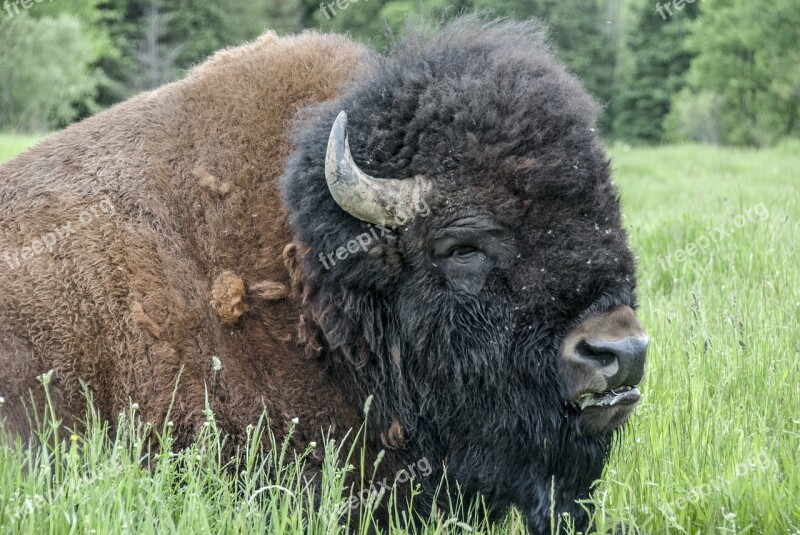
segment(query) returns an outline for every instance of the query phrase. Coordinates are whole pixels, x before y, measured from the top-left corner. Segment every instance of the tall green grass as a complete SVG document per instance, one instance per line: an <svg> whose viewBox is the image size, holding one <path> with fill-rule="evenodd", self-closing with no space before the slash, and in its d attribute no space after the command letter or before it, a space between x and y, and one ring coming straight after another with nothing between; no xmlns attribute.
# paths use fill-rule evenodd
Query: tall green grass
<svg viewBox="0 0 800 535"><path fill-rule="evenodd" d="M397 509L396 484L388 495L377 484L374 465L366 464L354 454L354 444L363 443L363 430L354 430L355 437L346 444L328 440L323 444L311 444L303 451L293 451L288 445L296 425L292 425L282 441L270 433L266 417L247 429L246 444L231 462L224 451L227 438L218 430L212 408L205 407L206 421L193 445L174 453L170 421L161 429L151 429L138 418L138 404L132 404L127 411L118 415L114 431L95 412L87 395L86 431L59 441L54 439L62 425L51 410L34 418L40 428L33 448L14 439L0 442L0 533L200 534L205 533L344 534L356 533L365 535L379 528L372 514L380 502L390 504L392 533L409 532L409 517ZM449 514L431 513L419 532L424 534L459 533L474 526L485 534L521 533L519 516L515 528L508 521L492 526L478 510L464 511L463 505L457 502ZM315 449L323 452L322 475L318 485L307 478L306 466ZM262 439L268 441L270 453L264 455L261 450ZM52 373L39 377L46 389ZM358 489L369 489L369 496L358 497ZM463 522L461 518L471 519L471 525ZM420 493L418 485L411 492Z"/></svg>
<svg viewBox="0 0 800 535"><path fill-rule="evenodd" d="M616 179L622 190L623 206L632 244L639 257L639 315L651 336L644 403L637 411L598 488L597 503L609 520L598 522L603 529L615 522L624 522L657 533L786 533L800 530L800 397L800 143L791 141L768 151L736 150L691 145L631 150L619 146L612 149ZM704 244L722 224L730 234L689 256L689 244ZM680 263L673 256L680 250L687 251ZM760 213L744 220L739 215Z"/></svg>
<svg viewBox="0 0 800 535"><path fill-rule="evenodd" d="M691 145L646 149L612 148L616 180L621 189L626 225L639 260L639 315L652 340L642 406L636 411L595 490L597 510L591 529L606 534L621 525L626 532L667 533L800 533L800 518L800 350L800 143L794 141L769 150L747 151ZM193 447L179 453L147 452L143 429L132 407L111 434L92 412L88 432L51 448L27 448L19 443L0 444L0 533L345 533L347 471L372 473L356 460L336 461L338 444L327 444L321 490L311 499L301 472L308 452L288 452L278 440L272 457L260 458L250 450L232 470L221 461L218 433L209 412L209 426ZM420 533L524 533L518 513L491 527L476 512L467 527L448 515L431 516ZM407 531L399 515L389 530L393 534ZM0 154L10 156L9 138L0 136ZM721 224L730 235L712 240ZM169 428L158 431L169 445ZM250 430L255 440L262 428Z"/></svg>

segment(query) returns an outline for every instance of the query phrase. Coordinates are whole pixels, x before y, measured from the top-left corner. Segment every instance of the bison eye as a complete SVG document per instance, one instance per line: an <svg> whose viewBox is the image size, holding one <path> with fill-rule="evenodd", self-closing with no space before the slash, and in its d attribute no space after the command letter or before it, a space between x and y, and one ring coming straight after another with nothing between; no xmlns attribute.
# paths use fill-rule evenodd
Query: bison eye
<svg viewBox="0 0 800 535"><path fill-rule="evenodd" d="M448 253L448 257L454 260L461 261L468 261L473 259L478 256L479 252L475 247L464 245L459 245L451 248Z"/></svg>

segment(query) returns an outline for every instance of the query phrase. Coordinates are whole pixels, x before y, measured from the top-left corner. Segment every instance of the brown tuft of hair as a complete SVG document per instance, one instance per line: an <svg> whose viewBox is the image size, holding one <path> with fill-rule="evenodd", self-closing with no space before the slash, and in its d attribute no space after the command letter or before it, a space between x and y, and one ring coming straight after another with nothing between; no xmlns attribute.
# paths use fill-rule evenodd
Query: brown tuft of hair
<svg viewBox="0 0 800 535"><path fill-rule="evenodd" d="M283 283L275 281L261 281L250 286L250 290L263 299L268 300L277 300L285 298L289 295L288 287Z"/></svg>
<svg viewBox="0 0 800 535"><path fill-rule="evenodd" d="M231 271L224 271L215 279L212 290L212 299L210 303L215 312L228 324L235 324L243 314L249 311L249 307L245 301L246 295L246 289L243 279Z"/></svg>
<svg viewBox="0 0 800 535"><path fill-rule="evenodd" d="M200 186L218 194L223 197L229 193L231 189L231 184L226 181L222 181L203 168L198 168L193 172L198 179Z"/></svg>

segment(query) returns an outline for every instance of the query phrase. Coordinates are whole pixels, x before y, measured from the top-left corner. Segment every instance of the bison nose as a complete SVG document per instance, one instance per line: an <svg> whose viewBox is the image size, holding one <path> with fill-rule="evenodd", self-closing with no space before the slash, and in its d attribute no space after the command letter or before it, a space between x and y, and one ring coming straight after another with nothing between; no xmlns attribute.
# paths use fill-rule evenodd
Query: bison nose
<svg viewBox="0 0 800 535"><path fill-rule="evenodd" d="M618 306L590 315L569 332L562 343L558 360L559 370L566 389L567 401L580 412L578 421L581 430L589 436L609 432L623 424L641 400L641 393L637 387L643 377L648 339L632 308L625 306Z"/></svg>
<svg viewBox="0 0 800 535"><path fill-rule="evenodd" d="M634 387L643 379L648 339L642 326L632 309L627 306L616 306L591 315L574 328L564 339L560 352L559 367L568 388L570 397L574 400L579 400L590 394L606 393L625 386Z"/></svg>
<svg viewBox="0 0 800 535"><path fill-rule="evenodd" d="M586 339L578 343L576 350L578 356L592 363L601 370L613 370L614 374L607 378L606 389L612 390L621 386L631 386L636 385L643 379L647 346L650 340L645 336L630 336L619 340Z"/></svg>

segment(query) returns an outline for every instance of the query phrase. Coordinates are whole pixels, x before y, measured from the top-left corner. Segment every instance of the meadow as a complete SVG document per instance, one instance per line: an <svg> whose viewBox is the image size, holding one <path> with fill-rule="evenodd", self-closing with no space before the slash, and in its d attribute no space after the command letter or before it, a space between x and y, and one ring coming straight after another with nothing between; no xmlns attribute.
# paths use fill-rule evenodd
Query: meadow
<svg viewBox="0 0 800 535"><path fill-rule="evenodd" d="M800 142L786 142L771 149L743 150L696 145L637 148L618 145L610 149L632 246L638 256L640 317L651 338L643 402L626 428L595 491L592 531L646 533L800 533L800 344ZM144 431L133 405L121 418L114 433L91 412L89 429L53 447L27 449L17 442L0 443L0 533L187 533L285 533L344 534L341 518L349 513L343 475L351 468L368 480L372 468L335 461L337 444L328 444L322 488L314 504L303 490L302 465L305 452L289 452L277 441L269 458L261 459L249 450L231 478L221 467L219 439L210 410L208 426L194 447L178 453L145 452ZM525 533L518 514L512 512L504 522L490 527L476 514L466 524L445 514L432 516L416 533ZM36 139L0 135L0 161L22 150ZM41 440L46 443L56 422L42 414ZM397 515L390 533L406 533L405 521ZM157 431L169 448L169 427ZM255 442L261 433L258 426L250 430Z"/></svg>

